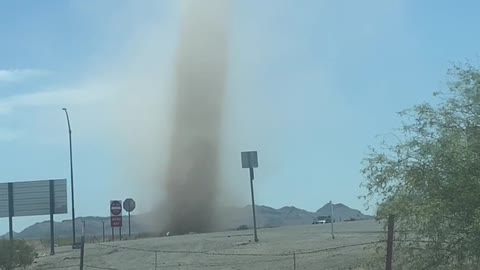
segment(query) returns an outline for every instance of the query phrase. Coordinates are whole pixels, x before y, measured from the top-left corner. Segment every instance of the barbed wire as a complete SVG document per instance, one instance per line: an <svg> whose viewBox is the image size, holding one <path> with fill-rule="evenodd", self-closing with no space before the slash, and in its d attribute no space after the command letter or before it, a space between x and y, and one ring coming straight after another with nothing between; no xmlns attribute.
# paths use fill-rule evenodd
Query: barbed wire
<svg viewBox="0 0 480 270"><path fill-rule="evenodd" d="M87 269L89 268L98 269L113 270L120 270L117 268L109 267L105 267L89 265L84 265Z"/></svg>
<svg viewBox="0 0 480 270"><path fill-rule="evenodd" d="M397 242L406 242L419 243L436 244L454 244L453 242L445 241L436 241L428 240L410 239L395 239L392 241Z"/></svg>
<svg viewBox="0 0 480 270"><path fill-rule="evenodd" d="M113 249L119 249L139 251L144 252L163 253L167 253L190 254L199 254L203 255L224 256L287 256L291 254L292 253L273 253L269 254L251 253L221 253L206 251L199 251L177 250L166 250L146 249L142 248L130 247L111 245L99 243L96 243L95 245L112 248Z"/></svg>
<svg viewBox="0 0 480 270"><path fill-rule="evenodd" d="M198 251L176 250L165 250L147 249L141 248L120 246L104 244L100 243L96 243L96 245L110 248L115 249L119 249L139 251L143 252L166 253L192 254L196 254L218 256L238 256L261 257L276 257L291 256L294 252L274 253L225 253L206 251ZM339 249L351 247L362 246L385 242L382 240L367 242L357 243L346 245L330 247L320 249L304 251L296 251L295 253L298 255L303 255L316 253L329 251Z"/></svg>
<svg viewBox="0 0 480 270"><path fill-rule="evenodd" d="M298 255L314 254L315 253L324 252L334 250L351 247L363 246L370 245L383 242L382 240L377 240L379 241L375 241L360 243L358 243L346 245L341 246L331 247L320 249L308 251L300 252L294 252Z"/></svg>
<svg viewBox="0 0 480 270"><path fill-rule="evenodd" d="M185 263L177 262L179 263L161 264L160 263L159 268L172 267L180 267L178 266L184 267L188 266L189 267L221 267L226 265L230 266L255 264L260 262L263 263L267 263L278 262L281 260L290 260L291 258L284 257L282 258L278 258L266 260L244 261L238 262L208 263Z"/></svg>
<svg viewBox="0 0 480 270"><path fill-rule="evenodd" d="M37 269L62 269L74 267L78 267L81 265L77 264L75 265L67 265L57 266L45 265L41 265L37 266L36 270Z"/></svg>

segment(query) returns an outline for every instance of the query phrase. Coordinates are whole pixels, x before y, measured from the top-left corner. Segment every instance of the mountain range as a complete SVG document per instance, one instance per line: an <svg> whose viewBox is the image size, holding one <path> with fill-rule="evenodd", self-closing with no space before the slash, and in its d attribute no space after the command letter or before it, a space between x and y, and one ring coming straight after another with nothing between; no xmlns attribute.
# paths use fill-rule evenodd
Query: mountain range
<svg viewBox="0 0 480 270"><path fill-rule="evenodd" d="M283 207L279 209L275 209L267 206L256 206L257 223L258 227L273 227L311 224L313 220L320 216L330 216L330 204L328 203L315 212L311 212L291 206ZM221 216L221 223L216 230L223 230L236 229L240 227L251 227L253 222L251 216L251 204L241 208L230 207L221 209L218 214ZM106 236L111 234L111 228L109 222L109 217L76 217L77 224L81 224L85 221L85 235L90 236L102 236L104 227ZM20 232L14 234L16 239L48 239L50 236L50 225L49 221L43 221L32 225ZM375 217L363 214L358 210L350 208L343 204L333 204L334 218L337 222L372 219ZM132 234L156 232L155 227L151 225L156 223L151 220L153 215L148 214L131 215ZM65 220L60 222L55 222L55 235L57 239L68 239L71 235L71 220ZM128 233L128 217L123 217L123 234ZM82 227L77 225L76 233L80 236ZM0 237L1 238L8 239L8 233ZM118 234L118 230L114 233Z"/></svg>

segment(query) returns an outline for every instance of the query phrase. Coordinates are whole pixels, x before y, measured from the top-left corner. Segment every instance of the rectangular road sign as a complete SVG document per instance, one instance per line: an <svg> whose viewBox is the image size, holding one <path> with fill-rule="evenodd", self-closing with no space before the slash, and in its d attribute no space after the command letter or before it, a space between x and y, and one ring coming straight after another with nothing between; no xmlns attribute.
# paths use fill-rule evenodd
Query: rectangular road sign
<svg viewBox="0 0 480 270"><path fill-rule="evenodd" d="M8 183L0 183L0 217L9 217L9 210L10 206L9 201L9 197L13 198L12 216L23 216L46 215L50 214L50 180L42 180L38 181L17 182L11 183L13 195L8 193ZM67 190L66 179L58 179L53 181L54 214L62 214L67 213Z"/></svg>
<svg viewBox="0 0 480 270"><path fill-rule="evenodd" d="M122 227L122 218L121 214L120 216L113 216L112 214L111 219L111 227Z"/></svg>
<svg viewBox="0 0 480 270"><path fill-rule="evenodd" d="M242 164L242 168L258 168L258 164L257 151L250 151L246 152L242 152L241 154Z"/></svg>

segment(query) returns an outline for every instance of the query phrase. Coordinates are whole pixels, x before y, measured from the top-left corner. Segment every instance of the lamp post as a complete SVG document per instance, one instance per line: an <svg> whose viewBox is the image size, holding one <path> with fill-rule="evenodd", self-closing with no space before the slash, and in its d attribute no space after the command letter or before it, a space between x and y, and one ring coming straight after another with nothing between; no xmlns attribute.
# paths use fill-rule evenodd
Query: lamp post
<svg viewBox="0 0 480 270"><path fill-rule="evenodd" d="M76 238L75 233L76 235L75 224L75 220L74 193L73 166L72 145L72 132L68 113L67 108L62 108L62 109L65 113L67 121L68 127L69 139L69 143L70 163L70 169L71 185L71 189L72 219L72 231L73 243L73 247L75 247L76 243Z"/></svg>

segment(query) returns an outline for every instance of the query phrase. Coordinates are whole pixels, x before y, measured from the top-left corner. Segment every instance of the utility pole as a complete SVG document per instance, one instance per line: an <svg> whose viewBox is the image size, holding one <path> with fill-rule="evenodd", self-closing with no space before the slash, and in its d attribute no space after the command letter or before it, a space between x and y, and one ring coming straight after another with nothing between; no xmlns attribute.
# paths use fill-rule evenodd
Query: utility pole
<svg viewBox="0 0 480 270"><path fill-rule="evenodd" d="M76 238L75 233L76 235L75 220L75 212L74 191L74 182L73 163L72 142L72 132L68 113L67 108L62 108L62 109L65 113L67 121L69 138L69 145L70 165L70 169L71 189L71 193L72 223L72 238L73 242L72 247L74 247L75 249L76 243Z"/></svg>

